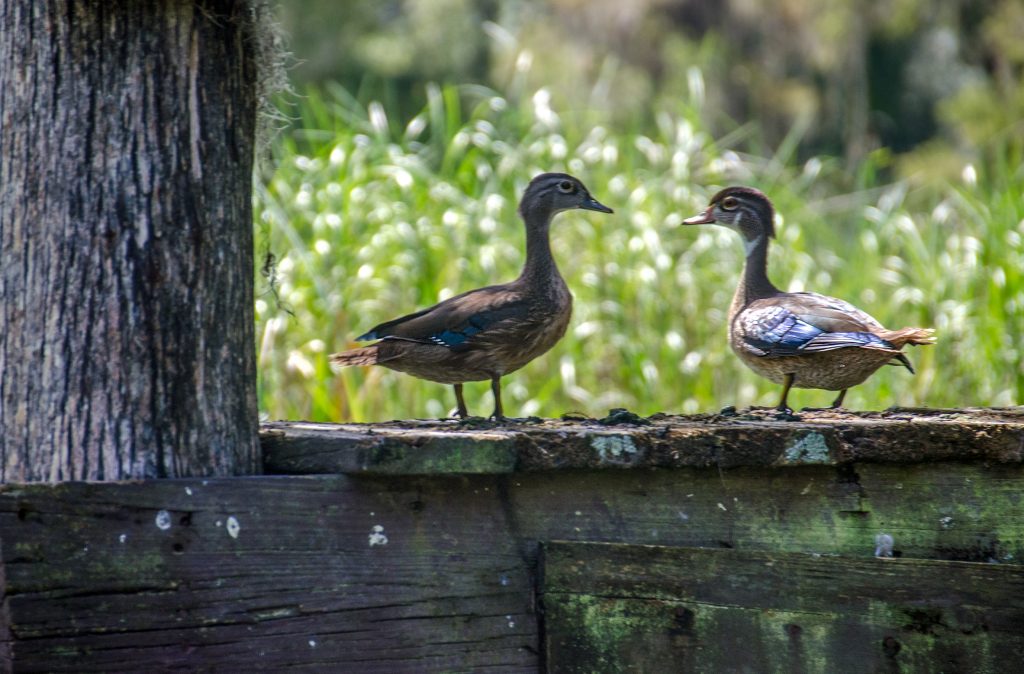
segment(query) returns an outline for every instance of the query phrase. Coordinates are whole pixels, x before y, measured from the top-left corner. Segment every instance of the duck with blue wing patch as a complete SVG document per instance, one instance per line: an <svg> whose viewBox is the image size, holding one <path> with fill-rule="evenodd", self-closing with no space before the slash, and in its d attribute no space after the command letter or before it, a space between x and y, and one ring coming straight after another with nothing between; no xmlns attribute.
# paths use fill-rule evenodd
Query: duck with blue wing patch
<svg viewBox="0 0 1024 674"><path fill-rule="evenodd" d="M766 196L753 188L729 187L716 194L704 212L683 222L688 225L715 223L735 229L743 238L746 254L744 269L729 312L729 340L733 349L748 367L772 381L784 385L777 410L791 414L786 400L791 387L840 391L831 407L841 408L847 389L861 383L884 364L901 364L913 373L911 363L900 350L906 345L932 344L933 330L917 328L888 330L867 313L840 299L809 292L788 293L780 291L768 278L766 269L769 240L774 237L774 208Z"/></svg>
<svg viewBox="0 0 1024 674"><path fill-rule="evenodd" d="M378 340L375 344L329 356L333 366L380 365L427 380L454 385L458 416L465 418L469 414L463 395L463 382L490 380L495 404L493 418L504 419L500 385L501 377L522 367L554 346L564 334L571 316L572 297L558 269L550 249L549 228L554 215L566 210L581 209L610 213L614 211L595 200L579 180L567 174L547 173L534 178L525 191L518 209L526 228L526 260L520 276L512 282L468 291L426 309L380 324L359 337L359 341Z"/></svg>

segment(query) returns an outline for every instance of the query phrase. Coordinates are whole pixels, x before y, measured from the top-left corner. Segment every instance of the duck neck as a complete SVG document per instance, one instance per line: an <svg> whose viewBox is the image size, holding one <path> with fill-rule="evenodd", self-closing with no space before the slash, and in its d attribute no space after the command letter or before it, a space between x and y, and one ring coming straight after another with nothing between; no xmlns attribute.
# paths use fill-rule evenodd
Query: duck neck
<svg viewBox="0 0 1024 674"><path fill-rule="evenodd" d="M767 275L767 258L769 243L768 237L762 233L754 241L744 240L746 251L746 258L741 279L734 300L734 306L743 307L757 300L773 296L779 293L778 289L770 280Z"/></svg>
<svg viewBox="0 0 1024 674"><path fill-rule="evenodd" d="M540 289L552 286L562 279L551 251L549 236L549 231L552 214L548 213L537 213L528 211L523 214L526 225L526 260L518 281L531 288Z"/></svg>

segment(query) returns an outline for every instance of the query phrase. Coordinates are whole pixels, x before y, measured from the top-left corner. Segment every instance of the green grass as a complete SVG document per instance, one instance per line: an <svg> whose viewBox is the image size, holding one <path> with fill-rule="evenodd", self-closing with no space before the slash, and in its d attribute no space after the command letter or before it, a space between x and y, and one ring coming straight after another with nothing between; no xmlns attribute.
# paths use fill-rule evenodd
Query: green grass
<svg viewBox="0 0 1024 674"><path fill-rule="evenodd" d="M907 351L919 373L887 367L847 395L848 408L881 409L894 404L940 406L1009 405L1024 401L1024 210L1020 161L996 147L993 160L966 170L964 182L916 189L906 183L880 184L877 174L886 157L882 152L851 173L827 157L798 164L792 159L800 137L796 133L771 157L755 157L738 151L751 129L739 129L731 138L713 139L701 130L699 110L687 105L656 114L648 132L607 127L600 111L549 110L541 93L517 105L479 86L431 90L427 108L412 121L392 119L376 104L365 108L340 89L305 95L292 129L282 132L276 143L276 173L256 190L257 252L276 256L276 285L257 277L257 323L261 413L271 418L365 421L445 415L455 406L451 388L380 368L329 371L327 354L354 346L352 339L377 323L427 306L461 291L515 278L523 261L523 230L515 209L529 178L543 171L566 171L580 177L598 199L617 210L613 217L576 211L558 216L552 229L553 249L576 300L570 331L552 351L503 380L507 414L557 416L570 410L598 416L615 406L642 413L714 411L726 405L775 404L779 389L745 369L726 345L726 314L742 263L742 247L735 233L719 227L679 227L679 221L703 208L709 195L725 184L753 184L769 193L782 217L770 264L771 278L782 288L815 290L853 301L889 327L936 327L939 343ZM466 385L470 412L485 415L493 408L486 382ZM832 393L799 390L789 400L795 407L828 405Z"/></svg>

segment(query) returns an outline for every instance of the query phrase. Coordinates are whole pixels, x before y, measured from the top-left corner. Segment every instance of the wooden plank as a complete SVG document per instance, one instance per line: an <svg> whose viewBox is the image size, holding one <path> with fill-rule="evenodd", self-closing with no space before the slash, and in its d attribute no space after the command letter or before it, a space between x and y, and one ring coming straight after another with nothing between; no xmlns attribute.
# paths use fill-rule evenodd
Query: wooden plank
<svg viewBox="0 0 1024 674"><path fill-rule="evenodd" d="M371 473L384 474L499 474L513 472L516 464L515 436L507 433L465 430L437 430L419 425L392 427L385 425L342 425L301 422L278 422L261 428L261 446L271 455L265 458L265 472L275 474Z"/></svg>
<svg viewBox="0 0 1024 674"><path fill-rule="evenodd" d="M602 420L529 420L499 424L480 419L464 421L415 421L368 425L277 422L263 425L261 436L266 473L276 474L346 473L351 474L429 474L462 473L501 474L514 472L593 468L768 467L866 462L904 463L953 460L978 462L1019 463L1024 459L1024 409L906 410L896 408L885 412L803 411L798 421L778 421L773 412L762 411L681 417L659 414L646 419L620 412Z"/></svg>
<svg viewBox="0 0 1024 674"><path fill-rule="evenodd" d="M538 542L555 539L797 552L871 558L878 532L890 533L902 558L1021 560L1024 550L1024 467L1012 464L899 464L809 465L782 468L589 470L534 472L501 475L260 477L210 480L167 480L117 484L78 483L0 487L0 559L8 640L0 619L0 653L8 647L18 669L57 671L138 671L140 667L233 670L239 662L260 669L300 668L374 672L471 671L530 671L538 667L539 633L533 606ZM227 531L232 515L238 522L237 538ZM809 630L803 642L815 645Z"/></svg>
<svg viewBox="0 0 1024 674"><path fill-rule="evenodd" d="M767 471L759 468L560 472L516 475L509 478L509 492L513 510L520 514L522 536L535 540L565 539L806 552L827 555L872 556L877 534L892 535L896 556L1021 564L1024 555L1024 468L1016 465L920 464L860 464L850 467L803 466Z"/></svg>
<svg viewBox="0 0 1024 674"><path fill-rule="evenodd" d="M1018 566L940 561L829 557L793 553L589 543L554 542L544 546L541 599L545 615L545 658L549 672L706 671L811 672L944 671L1003 672L1009 662L1024 662L1024 569Z"/></svg>
<svg viewBox="0 0 1024 674"><path fill-rule="evenodd" d="M522 671L536 662L536 632L528 574L513 540L491 534L505 530L503 511L493 505L493 493L470 489L458 479L422 500L418 489L397 485L389 488L336 477L158 481L133 484L76 484L7 488L0 497L0 526L6 575L6 603L13 658L19 669L129 671L175 668L232 671L241 663L266 670L299 665L310 669L376 672L469 671L483 666L495 671Z"/></svg>

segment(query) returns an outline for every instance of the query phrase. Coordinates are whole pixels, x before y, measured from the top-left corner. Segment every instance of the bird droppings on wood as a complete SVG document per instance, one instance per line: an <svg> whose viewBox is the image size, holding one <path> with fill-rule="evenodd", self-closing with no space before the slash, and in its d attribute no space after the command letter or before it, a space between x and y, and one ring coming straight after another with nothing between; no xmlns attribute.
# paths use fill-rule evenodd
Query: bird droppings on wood
<svg viewBox="0 0 1024 674"><path fill-rule="evenodd" d="M166 510L160 510L155 517L155 523L158 528L165 531L171 528L172 524L170 513Z"/></svg>
<svg viewBox="0 0 1024 674"><path fill-rule="evenodd" d="M374 525L372 528L368 538L368 542L370 547L387 545L389 541L387 536L384 532L384 527L381 525Z"/></svg>
<svg viewBox="0 0 1024 674"><path fill-rule="evenodd" d="M893 552L894 540L892 536L884 533L881 533L875 536L875 549L874 556L881 558L889 558L893 557Z"/></svg>
<svg viewBox="0 0 1024 674"><path fill-rule="evenodd" d="M226 529L228 534L233 538L238 538L241 529L240 524L238 520L235 516L228 516L226 523Z"/></svg>

